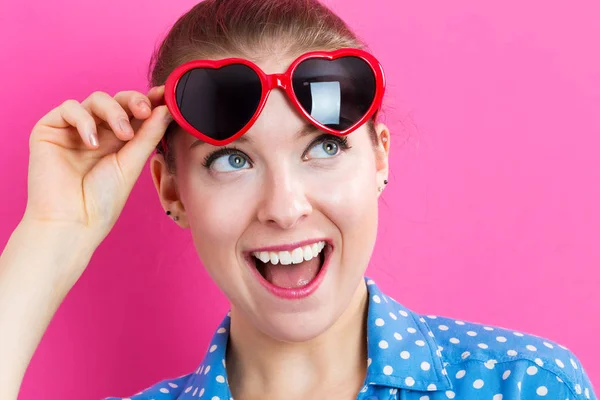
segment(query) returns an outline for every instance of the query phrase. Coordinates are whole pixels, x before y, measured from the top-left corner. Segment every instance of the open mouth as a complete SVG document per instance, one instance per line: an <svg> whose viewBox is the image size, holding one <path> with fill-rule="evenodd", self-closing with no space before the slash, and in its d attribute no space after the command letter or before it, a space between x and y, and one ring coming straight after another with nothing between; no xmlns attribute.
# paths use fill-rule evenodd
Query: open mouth
<svg viewBox="0 0 600 400"><path fill-rule="evenodd" d="M254 268L262 284L277 295L284 297L303 297L314 291L322 279L327 262L332 251L332 246L324 240L295 248L289 251L265 251L253 252L248 255L248 261Z"/></svg>

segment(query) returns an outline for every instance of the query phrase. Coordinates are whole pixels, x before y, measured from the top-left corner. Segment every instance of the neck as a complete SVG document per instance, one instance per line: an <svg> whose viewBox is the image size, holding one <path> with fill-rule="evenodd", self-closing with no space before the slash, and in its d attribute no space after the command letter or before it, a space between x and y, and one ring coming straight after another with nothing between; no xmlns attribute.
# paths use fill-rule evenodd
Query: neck
<svg viewBox="0 0 600 400"><path fill-rule="evenodd" d="M320 394L331 391L339 394L341 390L348 393L347 398L355 398L364 381L367 365L366 321L368 309L368 292L363 279L357 288L349 305L338 320L327 330L320 335L305 342L281 342L261 333L239 312L232 307L230 333L227 352L227 362L228 378L233 397L237 399L268 398L305 398L317 389Z"/></svg>

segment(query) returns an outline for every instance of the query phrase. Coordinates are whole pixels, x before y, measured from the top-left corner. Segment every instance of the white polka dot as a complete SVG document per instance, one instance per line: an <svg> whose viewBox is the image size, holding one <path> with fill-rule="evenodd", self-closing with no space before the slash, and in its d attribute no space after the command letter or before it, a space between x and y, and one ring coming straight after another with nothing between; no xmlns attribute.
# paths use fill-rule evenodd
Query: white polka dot
<svg viewBox="0 0 600 400"><path fill-rule="evenodd" d="M521 383L520 380L517 384L517 386L520 392L521 388Z"/></svg>
<svg viewBox="0 0 600 400"><path fill-rule="evenodd" d="M383 319L381 318L377 318L375 321L375 325L380 327L384 325L385 323Z"/></svg>
<svg viewBox="0 0 600 400"><path fill-rule="evenodd" d="M226 329L222 327L218 329L217 332L217 333L221 334L226 332Z"/></svg>
<svg viewBox="0 0 600 400"><path fill-rule="evenodd" d="M368 390L368 386L366 384L361 390L362 393L366 392Z"/></svg>
<svg viewBox="0 0 600 400"><path fill-rule="evenodd" d="M421 400L430 400L429 396L425 395L426 396L422 396L418 399Z"/></svg>
<svg viewBox="0 0 600 400"><path fill-rule="evenodd" d="M391 375L393 372L393 368L391 366L387 365L383 368L383 373L386 375Z"/></svg>
<svg viewBox="0 0 600 400"><path fill-rule="evenodd" d="M395 332L394 335L393 335L396 340L402 340L402 336L399 333Z"/></svg>
<svg viewBox="0 0 600 400"><path fill-rule="evenodd" d="M387 349L388 347L388 342L384 340L381 340L379 343L379 347L382 349Z"/></svg>
<svg viewBox="0 0 600 400"><path fill-rule="evenodd" d="M584 391L584 393L586 397L586 398L590 399L590 392L588 388L587 387Z"/></svg>
<svg viewBox="0 0 600 400"><path fill-rule="evenodd" d="M534 375L538 372L538 368L534 366L529 366L526 371L528 375Z"/></svg>
<svg viewBox="0 0 600 400"><path fill-rule="evenodd" d="M488 347L488 345L484 343L479 343L478 346L479 347L483 349L487 349Z"/></svg>
<svg viewBox="0 0 600 400"><path fill-rule="evenodd" d="M559 344L558 346L565 350L568 350L568 348L564 346Z"/></svg>
<svg viewBox="0 0 600 400"><path fill-rule="evenodd" d="M414 342L416 343L415 344L421 347L425 346L425 342L422 340L418 340Z"/></svg>
<svg viewBox="0 0 600 400"><path fill-rule="evenodd" d="M400 315L404 317L408 317L409 314L405 311L404 310L400 310L398 311Z"/></svg>
<svg viewBox="0 0 600 400"><path fill-rule="evenodd" d="M413 334L417 332L415 328L410 327L406 329L408 330L407 331L412 334Z"/></svg>
<svg viewBox="0 0 600 400"><path fill-rule="evenodd" d="M575 390L577 394L581 394L582 393L582 389L580 385L581 384L576 384L575 386Z"/></svg>
<svg viewBox="0 0 600 400"><path fill-rule="evenodd" d="M454 399L455 395L455 393L454 392L449 390L445 392L447 398L450 399Z"/></svg>
<svg viewBox="0 0 600 400"><path fill-rule="evenodd" d="M518 332L513 332L514 335L519 337L523 337L524 335L522 333Z"/></svg>
<svg viewBox="0 0 600 400"><path fill-rule="evenodd" d="M184 392L184 393L188 393L193 387L194 386L189 386Z"/></svg>
<svg viewBox="0 0 600 400"><path fill-rule="evenodd" d="M458 379L462 379L466 374L466 370L461 370L456 373L456 378Z"/></svg>
<svg viewBox="0 0 600 400"><path fill-rule="evenodd" d="M555 359L556 364L561 368L564 368L565 366L563 362L559 359Z"/></svg>
<svg viewBox="0 0 600 400"><path fill-rule="evenodd" d="M431 337L434 337L434 335L432 331L428 331L428 335Z"/></svg>
<svg viewBox="0 0 600 400"><path fill-rule="evenodd" d="M490 331L492 331L495 330L491 327L484 327L485 330Z"/></svg>
<svg viewBox="0 0 600 400"><path fill-rule="evenodd" d="M427 317L431 319L435 319L438 318L434 315L428 315Z"/></svg>
<svg viewBox="0 0 600 400"><path fill-rule="evenodd" d="M439 325L438 328L443 331L445 331L449 330L449 327L445 325Z"/></svg>
<svg viewBox="0 0 600 400"><path fill-rule="evenodd" d="M494 395L492 400L501 400L503 399L503 395L501 394L497 394L495 395Z"/></svg>
<svg viewBox="0 0 600 400"><path fill-rule="evenodd" d="M499 342L503 343L507 341L506 337L502 336L498 336L497 338L496 336L496 340Z"/></svg>
<svg viewBox="0 0 600 400"><path fill-rule="evenodd" d="M210 371L211 367L209 364L208 367L207 365L204 371L204 375L205 375Z"/></svg>
<svg viewBox="0 0 600 400"><path fill-rule="evenodd" d="M576 362L575 362L572 357L570 360L570 362L574 369L578 369Z"/></svg>
<svg viewBox="0 0 600 400"><path fill-rule="evenodd" d="M470 356L471 353L468 351L464 351L466 352L462 353L461 358L464 359L465 359Z"/></svg>
<svg viewBox="0 0 600 400"><path fill-rule="evenodd" d="M441 358L442 356L442 354L440 350L438 350L440 349L436 350L436 355Z"/></svg>
<svg viewBox="0 0 600 400"><path fill-rule="evenodd" d="M467 335L472 336L472 337L477 336L477 333L473 331L467 331Z"/></svg>
<svg viewBox="0 0 600 400"><path fill-rule="evenodd" d="M442 370L442 375L447 375L447 371L444 367Z"/></svg>
<svg viewBox="0 0 600 400"><path fill-rule="evenodd" d="M505 380L510 376L511 372L510 370L507 370L503 373L502 378L504 380Z"/></svg>
<svg viewBox="0 0 600 400"><path fill-rule="evenodd" d="M211 400L219 400L221 399L217 396L213 396Z"/></svg>
<svg viewBox="0 0 600 400"><path fill-rule="evenodd" d="M507 353L507 355L512 356L516 356L518 354L517 351L513 350L508 350Z"/></svg>
<svg viewBox="0 0 600 400"><path fill-rule="evenodd" d="M415 380L411 377L407 377L405 380L405 384L408 386L413 386L415 384Z"/></svg>
<svg viewBox="0 0 600 400"><path fill-rule="evenodd" d="M556 376L557 381L563 383L563 381L560 377Z"/></svg>
<svg viewBox="0 0 600 400"><path fill-rule="evenodd" d="M215 351L216 350L218 346L216 345L212 345L210 348L209 352L211 353Z"/></svg>
<svg viewBox="0 0 600 400"><path fill-rule="evenodd" d="M465 325L465 322L458 320L454 322L457 324L460 325Z"/></svg>
<svg viewBox="0 0 600 400"><path fill-rule="evenodd" d="M368 279L367 281L367 285L373 285L375 283L372 279Z"/></svg>
<svg viewBox="0 0 600 400"><path fill-rule="evenodd" d="M389 393L392 395L395 395L397 393L398 389L397 388L394 388L390 389Z"/></svg>
<svg viewBox="0 0 600 400"><path fill-rule="evenodd" d="M220 383L224 383L225 382L225 378L223 376L219 375L216 377L216 381Z"/></svg>
<svg viewBox="0 0 600 400"><path fill-rule="evenodd" d="M202 387L199 393L199 397L202 397L205 391L204 387L203 389Z"/></svg>
<svg viewBox="0 0 600 400"><path fill-rule="evenodd" d="M551 349L555 348L554 347L553 345L545 341L542 343L547 347Z"/></svg>
<svg viewBox="0 0 600 400"><path fill-rule="evenodd" d="M456 338L451 338L449 341L454 344L459 344L460 342L460 340Z"/></svg>
<svg viewBox="0 0 600 400"><path fill-rule="evenodd" d="M424 318L422 317L420 317L419 320L420 321L424 323L426 322Z"/></svg>
<svg viewBox="0 0 600 400"><path fill-rule="evenodd" d="M433 391L437 390L437 386L435 384L431 384L427 386L427 390L429 391Z"/></svg>
<svg viewBox="0 0 600 400"><path fill-rule="evenodd" d="M169 390L165 388L160 388L159 392L160 391L162 393L169 393Z"/></svg>
<svg viewBox="0 0 600 400"><path fill-rule="evenodd" d="M369 357L367 362L368 366L370 366L372 362L372 359L370 358Z"/></svg>
<svg viewBox="0 0 600 400"><path fill-rule="evenodd" d="M489 360L484 363L485 367L489 369L493 369L494 368L496 363L497 363L497 360L492 359L490 360Z"/></svg>
<svg viewBox="0 0 600 400"><path fill-rule="evenodd" d="M536 393L540 396L546 396L548 394L548 390L545 386L541 386L537 388Z"/></svg>
<svg viewBox="0 0 600 400"><path fill-rule="evenodd" d="M178 388L178 385L174 383L168 383L169 386L173 388Z"/></svg>
<svg viewBox="0 0 600 400"><path fill-rule="evenodd" d="M542 367L544 365L543 361L539 358L537 358L533 361L539 366Z"/></svg>
<svg viewBox="0 0 600 400"><path fill-rule="evenodd" d="M225 359L222 359L222 364L225 368L226 367L226 363Z"/></svg>
<svg viewBox="0 0 600 400"><path fill-rule="evenodd" d="M474 381L473 386L473 387L477 389L481 389L484 385L484 381L482 379L478 379Z"/></svg>
<svg viewBox="0 0 600 400"><path fill-rule="evenodd" d="M535 351L538 349L535 346L531 345L527 345L526 348L527 349L531 351Z"/></svg>
<svg viewBox="0 0 600 400"><path fill-rule="evenodd" d="M390 312L389 315L393 320L397 320L397 317L394 313Z"/></svg>
<svg viewBox="0 0 600 400"><path fill-rule="evenodd" d="M380 303L381 301L380 297L378 295L374 295L372 298L372 300L376 303Z"/></svg>
<svg viewBox="0 0 600 400"><path fill-rule="evenodd" d="M422 362L421 365L421 369L424 371L428 371L430 368L431 367L429 363L427 362Z"/></svg>
<svg viewBox="0 0 600 400"><path fill-rule="evenodd" d="M410 358L410 353L407 351L403 351L400 353L400 357L405 360Z"/></svg>

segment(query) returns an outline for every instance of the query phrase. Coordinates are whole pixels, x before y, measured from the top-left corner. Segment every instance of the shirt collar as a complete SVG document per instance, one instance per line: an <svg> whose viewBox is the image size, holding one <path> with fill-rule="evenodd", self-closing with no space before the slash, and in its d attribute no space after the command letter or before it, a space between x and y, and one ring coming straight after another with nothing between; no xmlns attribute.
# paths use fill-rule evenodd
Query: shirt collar
<svg viewBox="0 0 600 400"><path fill-rule="evenodd" d="M444 367L440 350L434 336L425 319L400 304L393 299L383 294L373 280L366 278L369 297L367 331L368 353L368 365L365 384L386 386L391 388L424 391L451 390L452 385ZM222 399L232 398L228 383L225 360L230 324L230 314L228 313L219 326L211 341L202 363L187 384L188 389L182 393L182 398L197 396L193 387L198 389L198 396L205 395L216 396Z"/></svg>
<svg viewBox="0 0 600 400"><path fill-rule="evenodd" d="M366 383L388 386L393 388L424 391L448 390L452 388L451 382L443 365L442 355L434 336L425 319L403 306L393 299L385 295L371 279L366 278L369 298L367 330L368 352L368 365Z"/></svg>

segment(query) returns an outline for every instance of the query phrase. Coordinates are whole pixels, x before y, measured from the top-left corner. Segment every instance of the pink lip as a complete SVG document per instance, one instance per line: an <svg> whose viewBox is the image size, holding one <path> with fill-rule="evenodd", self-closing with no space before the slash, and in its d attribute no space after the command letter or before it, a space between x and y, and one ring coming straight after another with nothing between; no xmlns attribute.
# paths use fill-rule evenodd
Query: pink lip
<svg viewBox="0 0 600 400"><path fill-rule="evenodd" d="M329 244L331 243L331 239L312 239L290 244L275 246L266 247L255 249L249 250L248 253L251 254L255 252L265 252L290 251L303 246L310 245L323 241Z"/></svg>
<svg viewBox="0 0 600 400"><path fill-rule="evenodd" d="M295 288L282 288L274 285L265 279L255 267L251 258L251 254L246 254L246 260L249 267L260 283L271 293L278 297L289 300L301 299L309 296L316 291L324 279L326 273L328 268L331 256L333 253L333 246L328 242L324 249L325 253L325 258L322 266L319 272L312 281L303 287ZM305 245L316 242L313 241L307 241ZM274 250L255 250L258 251L276 251ZM294 245L296 247L291 247L292 249L300 246ZM288 250L279 250L283 252Z"/></svg>

